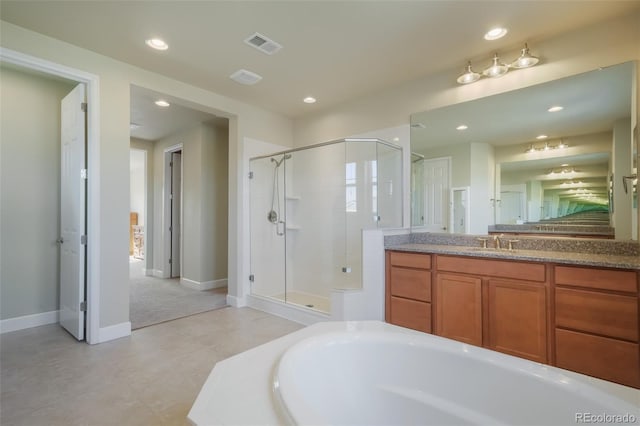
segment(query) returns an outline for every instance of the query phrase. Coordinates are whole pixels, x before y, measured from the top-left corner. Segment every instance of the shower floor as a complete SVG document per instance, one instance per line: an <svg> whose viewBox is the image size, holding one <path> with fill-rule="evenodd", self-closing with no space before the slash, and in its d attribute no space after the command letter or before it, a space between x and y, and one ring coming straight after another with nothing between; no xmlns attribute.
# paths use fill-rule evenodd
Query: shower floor
<svg viewBox="0 0 640 426"><path fill-rule="evenodd" d="M318 311L324 313L330 313L330 302L329 298L319 296L300 292L288 292L272 296L275 299L285 301L288 303L297 305Z"/></svg>

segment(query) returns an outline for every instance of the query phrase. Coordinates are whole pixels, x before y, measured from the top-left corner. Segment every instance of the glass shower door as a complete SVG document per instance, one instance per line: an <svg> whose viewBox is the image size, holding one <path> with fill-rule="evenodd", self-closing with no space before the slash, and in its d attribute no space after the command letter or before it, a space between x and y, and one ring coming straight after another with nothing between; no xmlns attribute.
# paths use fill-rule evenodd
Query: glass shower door
<svg viewBox="0 0 640 426"><path fill-rule="evenodd" d="M330 309L329 303L330 291L342 277L342 269L344 265L345 211L344 180L344 144L338 143L292 152L290 159L286 160L287 183L286 202L286 264L287 302L296 304L328 313Z"/></svg>
<svg viewBox="0 0 640 426"><path fill-rule="evenodd" d="M250 236L251 294L284 300L286 292L285 269L284 206L284 167L279 157L275 157L254 159L250 161Z"/></svg>

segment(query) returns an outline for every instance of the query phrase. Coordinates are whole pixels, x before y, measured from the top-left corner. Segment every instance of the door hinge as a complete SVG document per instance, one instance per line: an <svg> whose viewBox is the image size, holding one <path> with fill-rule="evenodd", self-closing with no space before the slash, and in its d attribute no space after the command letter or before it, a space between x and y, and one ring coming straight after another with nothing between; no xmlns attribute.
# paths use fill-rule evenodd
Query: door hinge
<svg viewBox="0 0 640 426"><path fill-rule="evenodd" d="M169 264L172 264L172 259L169 259Z"/></svg>
<svg viewBox="0 0 640 426"><path fill-rule="evenodd" d="M253 179L254 175L254 172L250 171L248 175L249 179Z"/></svg>
<svg viewBox="0 0 640 426"><path fill-rule="evenodd" d="M86 113L88 108L88 106L86 102L82 102L81 105L81 110Z"/></svg>
<svg viewBox="0 0 640 426"><path fill-rule="evenodd" d="M170 167L173 167L173 161L170 161L170 165L169 163Z"/></svg>
<svg viewBox="0 0 640 426"><path fill-rule="evenodd" d="M169 232L172 232L172 226L169 226Z"/></svg>
<svg viewBox="0 0 640 426"><path fill-rule="evenodd" d="M87 243L87 235L81 235L80 239L80 243L83 245L86 245Z"/></svg>
<svg viewBox="0 0 640 426"><path fill-rule="evenodd" d="M254 274L250 274L249 276L249 280L250 282L254 282Z"/></svg>
<svg viewBox="0 0 640 426"><path fill-rule="evenodd" d="M83 169L81 169L81 178L86 180L88 176L87 169L85 168Z"/></svg>
<svg viewBox="0 0 640 426"><path fill-rule="evenodd" d="M82 312L86 312L86 301L82 301L80 304L80 311Z"/></svg>

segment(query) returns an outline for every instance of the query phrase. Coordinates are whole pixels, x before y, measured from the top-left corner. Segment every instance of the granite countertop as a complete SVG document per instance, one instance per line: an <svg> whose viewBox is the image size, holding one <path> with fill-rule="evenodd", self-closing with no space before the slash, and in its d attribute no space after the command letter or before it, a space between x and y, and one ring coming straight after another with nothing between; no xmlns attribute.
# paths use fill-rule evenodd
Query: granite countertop
<svg viewBox="0 0 640 426"><path fill-rule="evenodd" d="M562 264L580 265L640 270L640 256L634 255L618 255L557 251L535 250L497 250L493 248L484 249L480 247L455 245L410 243L385 246L386 250L396 250L401 251L456 255L497 259L518 260L545 262L552 262Z"/></svg>

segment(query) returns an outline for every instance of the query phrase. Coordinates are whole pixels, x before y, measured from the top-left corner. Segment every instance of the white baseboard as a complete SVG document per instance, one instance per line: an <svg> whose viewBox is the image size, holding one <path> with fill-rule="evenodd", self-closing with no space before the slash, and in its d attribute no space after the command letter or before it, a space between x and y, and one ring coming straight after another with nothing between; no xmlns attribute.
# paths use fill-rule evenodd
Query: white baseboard
<svg viewBox="0 0 640 426"><path fill-rule="evenodd" d="M247 296L248 301L247 305L252 308L278 316L304 325L311 325L318 322L330 320L330 316L326 314L322 314L318 312L314 312L308 309L289 304L268 298L252 295Z"/></svg>
<svg viewBox="0 0 640 426"><path fill-rule="evenodd" d="M181 278L180 283L186 287L193 289L202 291L207 290L218 288L227 287L228 281L227 279L222 279L209 281L201 282L196 281L185 278Z"/></svg>
<svg viewBox="0 0 640 426"><path fill-rule="evenodd" d="M50 324L59 322L59 310L41 313L0 320L0 334Z"/></svg>
<svg viewBox="0 0 640 426"><path fill-rule="evenodd" d="M100 328L98 335L98 343L101 343L117 339L122 337L126 337L131 335L131 322L125 322L118 324L114 325Z"/></svg>

